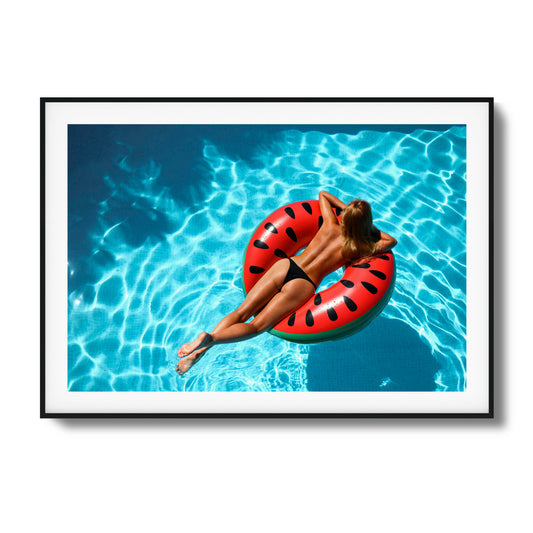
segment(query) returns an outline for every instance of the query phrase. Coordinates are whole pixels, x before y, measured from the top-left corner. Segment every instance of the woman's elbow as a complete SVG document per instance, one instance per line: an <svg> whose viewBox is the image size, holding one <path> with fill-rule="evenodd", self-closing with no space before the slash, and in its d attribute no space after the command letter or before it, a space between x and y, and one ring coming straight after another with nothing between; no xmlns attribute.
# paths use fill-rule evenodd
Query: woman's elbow
<svg viewBox="0 0 533 533"><path fill-rule="evenodd" d="M383 253L387 252L393 249L397 244L397 240L391 237L391 238L386 240L383 244L381 251Z"/></svg>

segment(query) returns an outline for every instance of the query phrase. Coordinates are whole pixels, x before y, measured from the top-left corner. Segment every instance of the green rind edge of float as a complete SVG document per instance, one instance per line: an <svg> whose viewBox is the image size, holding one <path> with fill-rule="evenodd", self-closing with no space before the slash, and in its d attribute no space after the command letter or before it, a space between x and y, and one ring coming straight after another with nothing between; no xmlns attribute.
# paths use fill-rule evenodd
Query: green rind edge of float
<svg viewBox="0 0 533 533"><path fill-rule="evenodd" d="M310 344L328 341L339 340L352 335L363 329L373 321L384 309L390 300L395 287L396 273L394 270L394 277L386 292L378 303L366 313L354 321L338 328L318 333L302 335L282 332L272 329L268 331L271 334L288 341L303 344Z"/></svg>

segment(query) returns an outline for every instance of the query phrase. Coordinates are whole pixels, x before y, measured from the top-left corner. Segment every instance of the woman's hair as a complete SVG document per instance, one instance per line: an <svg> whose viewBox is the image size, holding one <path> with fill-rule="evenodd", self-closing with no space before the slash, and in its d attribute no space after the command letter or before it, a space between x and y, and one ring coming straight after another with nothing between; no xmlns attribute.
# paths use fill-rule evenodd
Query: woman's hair
<svg viewBox="0 0 533 533"><path fill-rule="evenodd" d="M348 261L352 261L359 258L373 255L377 250L378 245L373 236L373 223L371 207L369 203L363 200L355 199L343 211L341 217L341 233L344 239L344 243L342 249L342 256Z"/></svg>

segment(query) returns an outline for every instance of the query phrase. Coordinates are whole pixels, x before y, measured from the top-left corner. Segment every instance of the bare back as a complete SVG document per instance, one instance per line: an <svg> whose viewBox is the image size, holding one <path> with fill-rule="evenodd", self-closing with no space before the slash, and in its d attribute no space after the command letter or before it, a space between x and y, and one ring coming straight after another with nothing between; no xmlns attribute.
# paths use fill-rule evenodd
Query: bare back
<svg viewBox="0 0 533 533"><path fill-rule="evenodd" d="M344 265L346 261L342 256L341 252L343 243L339 224L324 224L317 233L309 244L301 254L293 258L293 259L307 274L315 283L318 286L322 279L327 275Z"/></svg>

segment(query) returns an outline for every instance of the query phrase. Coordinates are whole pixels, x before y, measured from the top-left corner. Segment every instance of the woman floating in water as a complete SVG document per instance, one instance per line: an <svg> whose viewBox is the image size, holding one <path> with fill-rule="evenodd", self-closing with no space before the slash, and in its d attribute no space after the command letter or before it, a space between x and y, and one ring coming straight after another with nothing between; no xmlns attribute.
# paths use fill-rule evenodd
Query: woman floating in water
<svg viewBox="0 0 533 533"><path fill-rule="evenodd" d="M221 320L211 333L202 332L195 341L184 344L178 351L180 359L176 369L179 374L183 374L210 348L215 345L243 341L268 330L299 307L311 297L324 277L344 265L364 258L391 250L398 243L393 237L373 227L371 208L367 201L354 199L348 206L330 193L320 191L319 202L323 223L312 240L300 255L281 259L272 266L251 289L241 305L234 311ZM333 211L335 207L343 209L340 224ZM245 322L256 315L249 323Z"/></svg>

